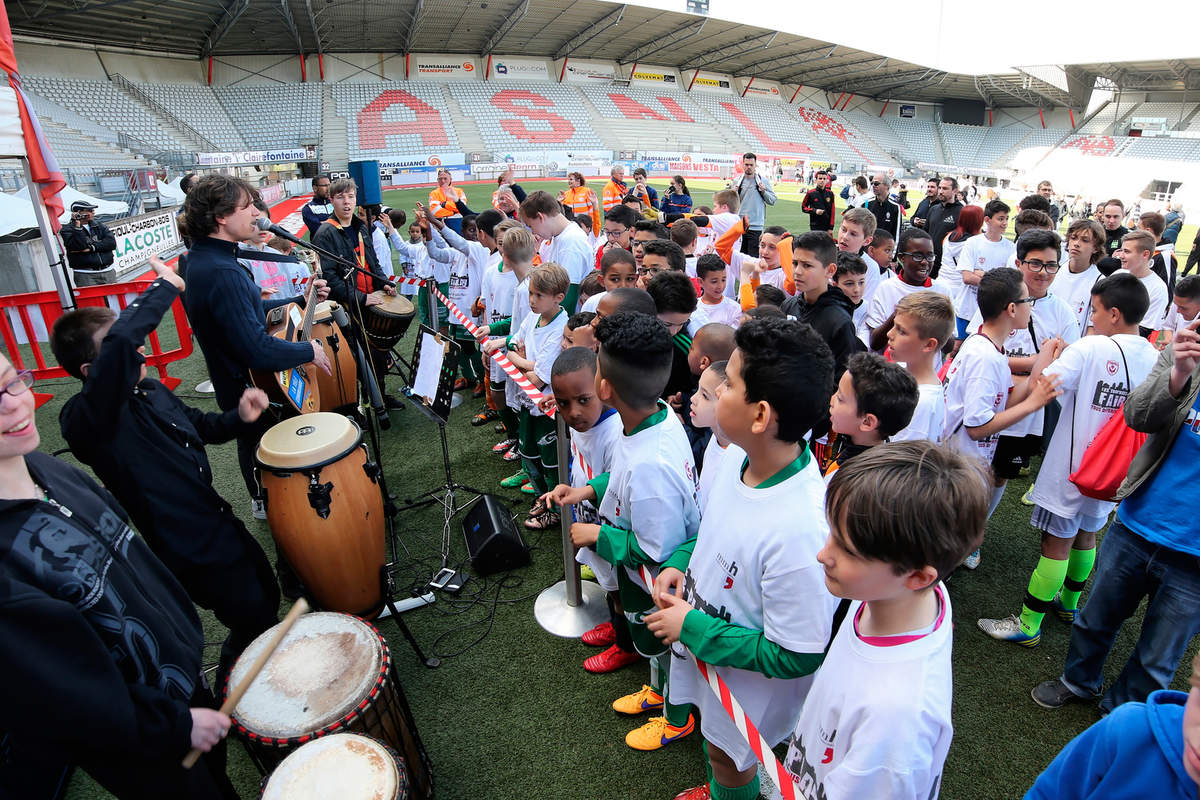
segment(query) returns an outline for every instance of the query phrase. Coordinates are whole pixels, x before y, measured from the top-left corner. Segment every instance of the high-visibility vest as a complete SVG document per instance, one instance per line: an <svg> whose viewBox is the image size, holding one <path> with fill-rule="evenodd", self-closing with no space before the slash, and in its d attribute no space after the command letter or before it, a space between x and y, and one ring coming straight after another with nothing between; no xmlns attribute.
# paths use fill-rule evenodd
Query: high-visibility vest
<svg viewBox="0 0 1200 800"><path fill-rule="evenodd" d="M610 179L603 188L602 196L603 210L607 212L622 202L627 192L625 184L618 184Z"/></svg>
<svg viewBox="0 0 1200 800"><path fill-rule="evenodd" d="M434 216L441 218L461 216L455 201L466 201L465 192L451 185L446 192L439 186L429 193L429 206Z"/></svg>
<svg viewBox="0 0 1200 800"><path fill-rule="evenodd" d="M593 193L584 186L572 188L568 188L564 194L563 203L576 214L589 214L592 218L593 235L599 235L602 222L602 215L592 201Z"/></svg>

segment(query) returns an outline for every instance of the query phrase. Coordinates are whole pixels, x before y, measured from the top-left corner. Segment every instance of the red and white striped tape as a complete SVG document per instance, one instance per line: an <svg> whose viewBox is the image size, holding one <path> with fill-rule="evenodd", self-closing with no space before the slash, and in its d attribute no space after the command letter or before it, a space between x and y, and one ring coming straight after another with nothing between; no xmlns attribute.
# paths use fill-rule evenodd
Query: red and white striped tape
<svg viewBox="0 0 1200 800"><path fill-rule="evenodd" d="M762 737L753 721L748 717L740 703L714 668L696 658L697 667L727 714L749 746L764 769L773 777L785 800L793 800L804 797L795 784L792 777L777 760L771 748L771 744ZM652 594L653 582L645 566L639 566L639 573L648 591Z"/></svg>

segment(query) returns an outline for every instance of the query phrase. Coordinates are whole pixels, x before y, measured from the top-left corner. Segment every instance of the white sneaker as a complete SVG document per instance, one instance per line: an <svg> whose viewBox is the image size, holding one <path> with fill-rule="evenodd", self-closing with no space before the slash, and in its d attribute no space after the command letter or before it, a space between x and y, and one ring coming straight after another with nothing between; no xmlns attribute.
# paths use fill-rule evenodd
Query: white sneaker
<svg viewBox="0 0 1200 800"><path fill-rule="evenodd" d="M962 566L969 570L974 570L981 564L981 554L979 549L978 549L972 553L963 561Z"/></svg>
<svg viewBox="0 0 1200 800"><path fill-rule="evenodd" d="M267 516L264 501L260 499L252 499L251 506L252 516L258 520L266 520Z"/></svg>

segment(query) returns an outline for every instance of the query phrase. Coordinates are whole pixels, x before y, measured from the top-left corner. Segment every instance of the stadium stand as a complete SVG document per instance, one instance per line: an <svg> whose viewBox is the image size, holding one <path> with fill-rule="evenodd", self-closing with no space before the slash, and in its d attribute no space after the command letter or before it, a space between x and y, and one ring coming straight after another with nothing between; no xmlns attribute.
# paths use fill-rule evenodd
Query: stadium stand
<svg viewBox="0 0 1200 800"><path fill-rule="evenodd" d="M827 152L813 141L790 113L787 107L780 104L754 98L738 98L727 96L695 94L696 101L720 123L729 127L755 151L791 155L814 155L826 157Z"/></svg>
<svg viewBox="0 0 1200 800"><path fill-rule="evenodd" d="M227 150L241 150L246 148L246 144L239 132L234 121L222 105L211 87L194 85L138 84L140 89L175 116L186 119L191 126L215 144Z"/></svg>
<svg viewBox="0 0 1200 800"><path fill-rule="evenodd" d="M506 82L502 85L479 83L456 83L449 86L451 95L465 113L478 121L483 140L490 149L498 152L545 149L552 145L558 148L609 149L593 129L589 119L577 112L582 102L575 88L554 83Z"/></svg>
<svg viewBox="0 0 1200 800"><path fill-rule="evenodd" d="M605 87L585 86L580 90L603 122L597 125L598 133L607 134L604 138L621 142L617 149L678 150L701 152L725 152L749 149L749 144L721 125L689 96L681 92L666 90L655 91L633 87Z"/></svg>
<svg viewBox="0 0 1200 800"><path fill-rule="evenodd" d="M947 163L965 167L986 167L991 165L977 163L977 154L983 143L987 129L979 126L945 123L941 123L942 139L946 146Z"/></svg>
<svg viewBox="0 0 1200 800"><path fill-rule="evenodd" d="M801 106L796 109L800 118L811 127L814 138L833 154L835 160L847 164L891 166L896 160L886 154L867 138L854 130L848 116L836 111L827 111Z"/></svg>
<svg viewBox="0 0 1200 800"><path fill-rule="evenodd" d="M461 150L454 126L450 121L442 85L426 82L375 82L371 83L339 83L332 87L337 114L346 120L349 158L354 159L373 158L434 150L457 151Z"/></svg>
<svg viewBox="0 0 1200 800"><path fill-rule="evenodd" d="M257 149L289 147L319 142L324 108L320 85L312 83L291 83L266 86L213 87L214 95L249 148Z"/></svg>
<svg viewBox="0 0 1200 800"><path fill-rule="evenodd" d="M29 76L24 79L28 89L107 128L124 133L161 150L189 150L183 138L172 135L164 121L160 120L110 82Z"/></svg>
<svg viewBox="0 0 1200 800"><path fill-rule="evenodd" d="M947 163L947 157L942 151L935 124L930 121L895 117L884 119L903 143L906 151L918 162L935 163Z"/></svg>

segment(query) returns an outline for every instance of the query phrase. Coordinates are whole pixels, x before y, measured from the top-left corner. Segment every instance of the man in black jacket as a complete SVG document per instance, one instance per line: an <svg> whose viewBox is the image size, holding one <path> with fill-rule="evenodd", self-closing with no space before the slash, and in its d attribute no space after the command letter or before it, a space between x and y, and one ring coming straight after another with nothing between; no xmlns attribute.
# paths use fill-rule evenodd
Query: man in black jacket
<svg viewBox="0 0 1200 800"><path fill-rule="evenodd" d="M925 228L933 240L935 252L935 261L931 275L932 279L939 275L943 244L946 236L956 228L959 215L963 208L963 204L955 199L958 188L957 180L951 177L944 177L939 182L937 192L937 203L931 206L928 212L928 219Z"/></svg>
<svg viewBox="0 0 1200 800"><path fill-rule="evenodd" d="M81 767L120 800L164 799L215 800L238 797L224 772L224 745L231 719L213 709L216 703L201 674L202 631L198 615L180 585L129 526L127 516L114 499L79 470L35 450L39 443L29 371L19 373L0 355L0 573L0 729L9 731L23 750L44 750ZM194 769L184 771L179 762L192 746L209 752Z"/></svg>
<svg viewBox="0 0 1200 800"><path fill-rule="evenodd" d="M390 360L388 354L369 346L358 328L358 311L365 315L371 307L383 304L383 295L396 296L396 289L386 284L387 278L380 267L371 242L371 232L366 223L355 214L357 202L357 187L352 179L339 179L331 185L329 194L334 213L320 226L312 237L313 245L336 254L347 261L370 273L355 272L347 276L345 266L328 263L323 264L323 274L329 286L329 297L346 308L351 320L351 330L347 332L359 341L365 353L373 362L377 382L387 408L393 409L403 408L403 403L385 392L384 379Z"/></svg>
<svg viewBox="0 0 1200 800"><path fill-rule="evenodd" d="M60 229L76 287L116 283L116 269L112 267L116 245L115 237L104 224L93 220L96 206L84 200L77 200L71 204L72 222Z"/></svg>
<svg viewBox="0 0 1200 800"><path fill-rule="evenodd" d="M937 196L938 183L937 179L932 177L926 180L926 189L925 196L919 203L910 220L911 225L925 229L928 223L930 207L937 202L936 196Z"/></svg>
<svg viewBox="0 0 1200 800"><path fill-rule="evenodd" d="M219 408L226 412L237 408L245 389L250 385L249 370L283 371L311 362L331 374L331 365L319 341L289 342L268 335L264 318L268 309L294 302L303 303L303 296L275 298L265 302L248 269L238 263L238 244L253 234L255 220L262 214L253 203L256 192L245 180L217 174L202 177L187 196L183 212L193 244L187 255L189 288L184 298L190 324L203 351ZM260 418L257 425L237 436L239 463L256 518L265 519L260 488L254 474L253 453L270 422ZM324 281L316 281L318 299L324 299L330 292Z"/></svg>
<svg viewBox="0 0 1200 800"><path fill-rule="evenodd" d="M1118 197L1106 202L1100 209L1100 220L1105 232L1106 239L1105 243L1104 254L1097 263L1098 270L1106 277L1121 268L1121 262L1113 255L1120 248L1122 239L1129 230L1121 224L1125 214L1123 203Z"/></svg>
<svg viewBox="0 0 1200 800"><path fill-rule="evenodd" d="M903 210L898 202L890 199L889 192L889 178L883 173L877 173L871 177L871 185L874 196L863 206L873 213L876 219L876 228L884 230L890 233L894 242L899 240L902 226Z"/></svg>
<svg viewBox="0 0 1200 800"><path fill-rule="evenodd" d="M833 227L833 221L835 213L835 200L834 193L827 187L828 179L828 173L821 169L815 176L816 186L805 194L802 203L802 210L809 215L811 231L831 231Z"/></svg>
<svg viewBox="0 0 1200 800"><path fill-rule="evenodd" d="M267 394L258 388L246 388L235 410L210 414L187 406L160 382L147 377L143 343L184 288L184 281L157 258L150 259L159 278L118 317L108 307L85 307L64 315L55 322L50 340L59 365L84 382L80 392L67 401L60 414L61 431L74 456L90 467L128 512L141 534L198 605L213 611L219 622L230 630L222 649L215 684L219 687L238 656L253 639L277 622L279 591L265 553L214 487L204 445L228 442L244 430L251 430L268 404Z"/></svg>

